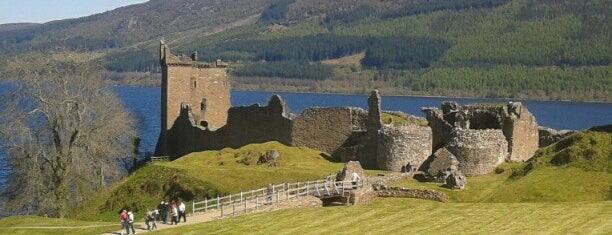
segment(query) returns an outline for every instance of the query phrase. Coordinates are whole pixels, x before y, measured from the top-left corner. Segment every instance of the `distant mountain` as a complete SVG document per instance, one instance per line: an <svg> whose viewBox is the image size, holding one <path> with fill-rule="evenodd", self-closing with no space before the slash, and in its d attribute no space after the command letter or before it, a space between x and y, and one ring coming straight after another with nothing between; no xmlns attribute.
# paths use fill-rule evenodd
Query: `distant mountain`
<svg viewBox="0 0 612 235"><path fill-rule="evenodd" d="M610 15L612 7L608 0L577 1L521 0L264 0L153 0L82 18L56 21L38 25L0 26L0 52L6 55L16 55L30 49L46 49L66 47L100 54L108 71L158 71L157 51L159 40L164 37L175 53L189 53L199 49L199 59L210 61L220 58L231 63L230 71L238 89L265 89L316 92L337 92L362 93L376 87L387 94L457 96L526 99L612 101L612 53Z"/></svg>
<svg viewBox="0 0 612 235"><path fill-rule="evenodd" d="M8 24L0 24L0 32L10 31L27 29L35 27L39 25L40 24L34 23L10 23Z"/></svg>
<svg viewBox="0 0 612 235"><path fill-rule="evenodd" d="M56 21L38 25L34 27L17 27L0 35L0 40L3 50L18 52L24 49L45 49L60 46L66 46L76 49L99 50L118 49L142 44L150 40L158 41L163 36L172 38L178 41L184 37L203 35L247 19L253 16L258 16L272 0L153 0L146 3L131 5L102 13L80 18Z"/></svg>

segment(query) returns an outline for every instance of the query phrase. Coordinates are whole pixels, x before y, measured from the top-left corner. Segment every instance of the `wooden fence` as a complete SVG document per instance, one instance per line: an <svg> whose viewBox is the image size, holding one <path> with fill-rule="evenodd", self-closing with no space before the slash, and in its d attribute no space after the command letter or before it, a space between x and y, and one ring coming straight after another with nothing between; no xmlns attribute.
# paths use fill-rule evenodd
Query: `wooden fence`
<svg viewBox="0 0 612 235"><path fill-rule="evenodd" d="M347 181L331 181L325 180L301 182L276 184L246 192L241 192L237 194L231 194L226 196L213 198L198 202L192 202L192 213L206 213L213 212L220 213L221 217L238 213L257 210L261 207L280 203L296 197L305 196L309 195L321 198L341 196L346 196L347 193L358 188L363 188L367 180Z"/></svg>

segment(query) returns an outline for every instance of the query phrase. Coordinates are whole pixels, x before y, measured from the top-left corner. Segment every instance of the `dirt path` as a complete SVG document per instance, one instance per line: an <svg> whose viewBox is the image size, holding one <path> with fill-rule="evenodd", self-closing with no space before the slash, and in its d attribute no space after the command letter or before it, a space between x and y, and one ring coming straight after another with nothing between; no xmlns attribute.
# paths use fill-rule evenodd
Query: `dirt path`
<svg viewBox="0 0 612 235"><path fill-rule="evenodd" d="M272 211L284 209L303 207L321 207L321 200L312 196L305 196L292 199L272 205L263 206L256 210L250 210L246 212L242 211L237 207L235 216L238 216L246 214L258 213L268 211ZM230 212L224 211L225 216L221 217L221 210L215 210L204 213L199 213L188 215L186 224L181 220L177 225L171 225L170 223L164 224L160 222L156 222L158 230L171 228L188 225L198 224L219 219L229 218L233 217ZM150 232L146 230L146 224L143 222L138 222L134 224L136 233L143 233ZM104 234L121 234L121 230L116 230L116 231ZM117 228L122 227L118 223Z"/></svg>

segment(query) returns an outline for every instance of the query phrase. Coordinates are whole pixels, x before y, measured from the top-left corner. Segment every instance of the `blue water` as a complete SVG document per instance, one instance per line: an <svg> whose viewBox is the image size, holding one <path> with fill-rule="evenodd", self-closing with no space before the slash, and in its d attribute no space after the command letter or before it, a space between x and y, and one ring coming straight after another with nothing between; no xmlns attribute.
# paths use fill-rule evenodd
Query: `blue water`
<svg viewBox="0 0 612 235"><path fill-rule="evenodd" d="M540 125L558 129L566 129L579 130L600 125L612 124L612 104L608 103L547 102L537 101L521 101L535 116ZM142 140L139 151L143 154L154 152L160 128L160 88L126 87L119 86L114 89L120 97L129 111L133 114L137 121L138 132ZM330 107L349 106L367 109L367 95L308 94L292 93L251 92L247 91L231 91L231 101L233 106L250 105L256 103L266 105L272 94L279 94L287 104L291 112L299 115L306 107ZM461 104L495 102L507 102L506 100L423 97L382 96L382 106L384 110L397 110L417 116L423 116L420 110L421 107L440 107L441 101L455 101ZM7 166L4 152L0 152L0 191L5 188L9 170ZM2 93L2 86L0 86L0 93Z"/></svg>

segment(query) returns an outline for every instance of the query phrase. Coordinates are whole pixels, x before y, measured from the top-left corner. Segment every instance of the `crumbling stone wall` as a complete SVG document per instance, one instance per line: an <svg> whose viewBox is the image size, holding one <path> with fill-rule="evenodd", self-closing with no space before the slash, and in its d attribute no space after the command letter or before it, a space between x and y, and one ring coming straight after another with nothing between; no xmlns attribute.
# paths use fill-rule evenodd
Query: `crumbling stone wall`
<svg viewBox="0 0 612 235"><path fill-rule="evenodd" d="M368 110L367 125L366 123L367 130L361 141L360 147L358 153L358 159L362 164L364 168L371 169L378 169L378 163L377 159L378 149L377 151L379 134L378 131L382 128L381 113L382 113L381 106L381 98L378 90L373 90L368 100L368 104L369 108Z"/></svg>
<svg viewBox="0 0 612 235"><path fill-rule="evenodd" d="M557 130L547 127L540 126L538 129L539 143L539 147L545 147L550 145L576 132L577 131L567 130Z"/></svg>
<svg viewBox="0 0 612 235"><path fill-rule="evenodd" d="M444 193L432 190L424 189L415 189L400 187L395 187L383 186L378 192L378 197L390 197L409 198L413 198L420 199L437 201L442 202L447 202L450 198Z"/></svg>
<svg viewBox="0 0 612 235"><path fill-rule="evenodd" d="M501 130L507 144L505 147L508 154L505 161L524 161L532 157L538 147L538 126L536 121L532 114L519 102L510 102L507 104L487 104L469 105L461 106L454 102L443 102L442 109L430 108L421 108L426 115L433 134L433 152L439 149L449 145L454 131L458 129L463 130ZM490 145L497 145L496 140L492 139ZM459 160L462 157L453 152ZM491 156L483 156L483 158L490 158Z"/></svg>
<svg viewBox="0 0 612 235"><path fill-rule="evenodd" d="M291 145L292 121L288 113L284 103L279 96L273 96L267 106L256 105L240 107L233 107L228 110L228 120L226 125L214 131L193 124L193 117L190 113L191 108L187 105L183 105L180 115L170 130L167 131L168 139L168 146L166 155L175 156L181 156L193 152L206 150L221 149L227 147L237 148L252 143L261 143L271 141L278 141L286 145Z"/></svg>
<svg viewBox="0 0 612 235"><path fill-rule="evenodd" d="M227 147L232 147L236 148L242 146L252 143L262 143L274 140L282 143L286 145L291 145L292 121L286 107L286 105L278 95L273 95L267 106L261 106L258 104L249 106L233 107L229 109L227 125L225 131Z"/></svg>
<svg viewBox="0 0 612 235"><path fill-rule="evenodd" d="M512 103L508 105L509 115L505 118L503 130L508 142L509 160L514 162L525 161L531 158L539 147L538 143L539 143L538 125L533 115L519 103Z"/></svg>
<svg viewBox="0 0 612 235"><path fill-rule="evenodd" d="M493 171L499 164L503 163L508 155L507 148L508 144L501 130L489 129L485 130L455 129L451 135L450 139L446 148L456 157L459 162L459 169L465 176L474 176L487 174Z"/></svg>
<svg viewBox="0 0 612 235"><path fill-rule="evenodd" d="M447 144L448 136L449 138L451 131L452 133L453 126L444 119L442 111L436 108L429 107L429 108L423 107L425 108L421 108L421 111L424 112L429 125L432 131L432 147L433 147L432 151L436 152L435 151L443 147Z"/></svg>
<svg viewBox="0 0 612 235"><path fill-rule="evenodd" d="M408 171L412 169L418 169L431 154L432 144L432 139L431 128L427 127L423 127L416 125L406 125L396 126L392 125L383 125L379 131L377 151L377 161L379 169L401 172Z"/></svg>
<svg viewBox="0 0 612 235"><path fill-rule="evenodd" d="M361 108L341 107L336 108L309 108L303 111L301 115L295 118L293 122L293 129L292 133L293 145L298 146L306 146L311 147L315 146L317 150L332 154L343 146L353 146L357 144L357 140L351 141L354 132L360 132L366 129L365 124L366 122L367 112Z"/></svg>

